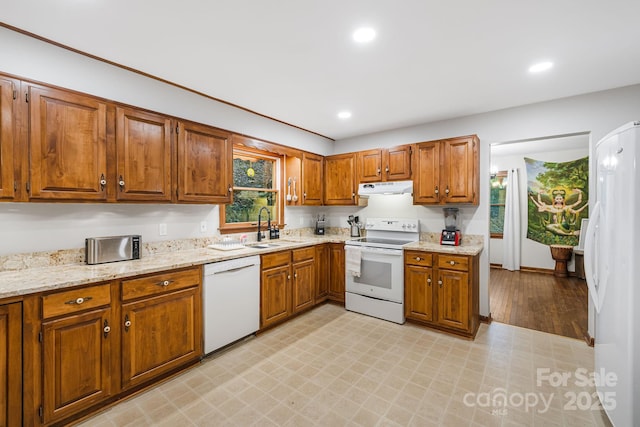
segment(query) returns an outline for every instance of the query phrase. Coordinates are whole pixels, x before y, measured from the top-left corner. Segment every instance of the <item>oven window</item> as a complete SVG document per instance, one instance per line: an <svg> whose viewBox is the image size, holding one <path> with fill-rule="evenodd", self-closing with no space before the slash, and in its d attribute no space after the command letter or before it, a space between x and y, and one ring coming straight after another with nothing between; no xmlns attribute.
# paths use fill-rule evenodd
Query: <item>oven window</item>
<svg viewBox="0 0 640 427"><path fill-rule="evenodd" d="M382 262L363 259L361 263L361 273L360 277L353 277L353 282L387 289L391 289L392 285L391 275L392 273L392 264L388 262Z"/></svg>

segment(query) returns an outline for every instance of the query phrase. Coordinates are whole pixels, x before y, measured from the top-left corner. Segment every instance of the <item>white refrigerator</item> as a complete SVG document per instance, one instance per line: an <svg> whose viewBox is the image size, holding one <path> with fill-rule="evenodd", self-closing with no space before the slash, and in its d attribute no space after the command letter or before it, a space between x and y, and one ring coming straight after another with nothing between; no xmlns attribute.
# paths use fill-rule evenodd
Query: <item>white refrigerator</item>
<svg viewBox="0 0 640 427"><path fill-rule="evenodd" d="M640 121L629 123L611 132L596 144L596 195L585 238L584 260L587 283L595 308L595 366L594 377L599 398L612 424L619 427L640 426Z"/></svg>

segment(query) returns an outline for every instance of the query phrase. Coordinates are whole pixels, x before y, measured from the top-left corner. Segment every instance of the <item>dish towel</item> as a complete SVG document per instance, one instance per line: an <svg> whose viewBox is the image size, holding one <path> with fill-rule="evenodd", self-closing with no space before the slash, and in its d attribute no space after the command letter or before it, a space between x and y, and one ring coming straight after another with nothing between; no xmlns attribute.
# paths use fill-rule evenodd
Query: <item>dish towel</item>
<svg viewBox="0 0 640 427"><path fill-rule="evenodd" d="M347 274L350 274L356 277L360 277L361 271L361 247L345 246L345 266Z"/></svg>

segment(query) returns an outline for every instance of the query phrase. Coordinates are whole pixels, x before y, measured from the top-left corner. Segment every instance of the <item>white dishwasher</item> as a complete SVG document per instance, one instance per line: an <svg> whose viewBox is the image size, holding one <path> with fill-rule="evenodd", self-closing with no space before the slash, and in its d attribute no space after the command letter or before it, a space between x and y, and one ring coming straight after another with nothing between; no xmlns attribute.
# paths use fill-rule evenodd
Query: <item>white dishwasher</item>
<svg viewBox="0 0 640 427"><path fill-rule="evenodd" d="M256 332L259 328L260 302L260 256L252 256L204 265L203 310L204 353L208 354L224 346Z"/></svg>

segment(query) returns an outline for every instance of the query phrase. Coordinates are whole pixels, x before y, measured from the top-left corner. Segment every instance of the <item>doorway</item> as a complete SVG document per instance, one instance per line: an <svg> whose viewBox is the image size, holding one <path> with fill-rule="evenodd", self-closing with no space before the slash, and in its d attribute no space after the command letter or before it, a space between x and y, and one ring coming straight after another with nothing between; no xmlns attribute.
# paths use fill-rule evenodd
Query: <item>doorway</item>
<svg viewBox="0 0 640 427"><path fill-rule="evenodd" d="M579 339L583 339L587 335L588 323L588 295L586 281L575 276L575 256L568 263L569 277L561 278L553 275L555 264L548 244L541 243L527 237L530 189L525 158L546 162L567 162L589 156L589 133L574 134L495 144L491 146L492 197L491 202L490 278L489 283L490 311L494 321ZM504 194L498 197L495 186L506 184L506 172L510 169L517 169L519 175L520 205L520 266L514 271L502 269L505 248L499 223L504 220Z"/></svg>

